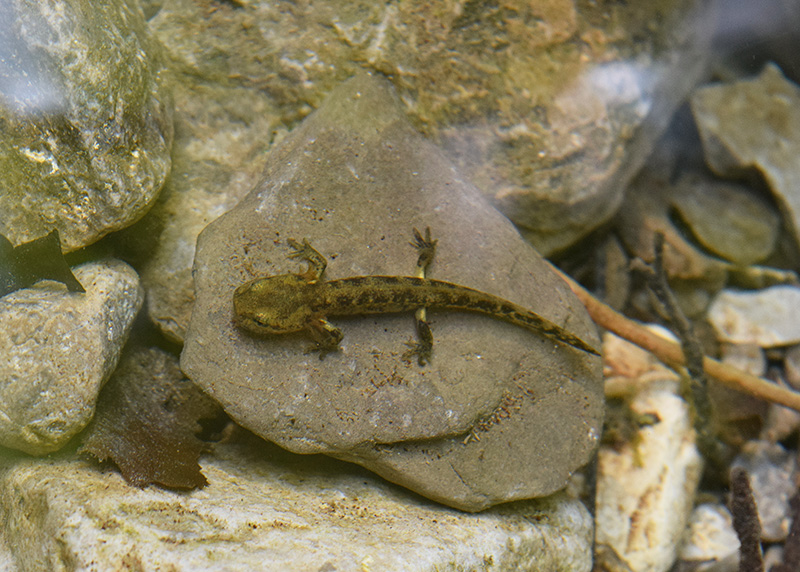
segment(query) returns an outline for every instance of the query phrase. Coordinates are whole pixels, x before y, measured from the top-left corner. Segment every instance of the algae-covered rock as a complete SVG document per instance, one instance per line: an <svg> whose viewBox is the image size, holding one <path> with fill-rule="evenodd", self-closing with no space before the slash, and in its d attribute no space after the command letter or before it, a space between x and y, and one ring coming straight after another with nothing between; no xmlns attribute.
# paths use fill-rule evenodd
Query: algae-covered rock
<svg viewBox="0 0 800 572"><path fill-rule="evenodd" d="M78 249L136 221L151 205L169 172L172 131L169 96L165 87L164 69L157 45L149 38L139 6L125 1L58 0L45 3L25 0L3 0L0 4L4 21L0 60L0 232L15 243L27 242L58 228L65 251Z"/></svg>
<svg viewBox="0 0 800 572"><path fill-rule="evenodd" d="M290 126L319 106L330 90L362 68L386 75L396 87L405 109L417 128L439 142L465 175L513 221L526 229L526 236L545 254L567 246L611 217L621 202L624 187L644 161L675 108L703 74L710 40L706 0L661 0L639 3L511 0L502 2L466 2L459 0L384 2L319 0L301 3L285 0L223 2L210 11L205 4L187 0L165 2L149 25L185 73L212 82L240 85L267 94Z"/></svg>
<svg viewBox="0 0 800 572"><path fill-rule="evenodd" d="M334 320L344 333L341 350L321 360L305 351L309 342L302 334L254 338L233 324L232 294L237 286L257 276L298 272L302 266L288 258L287 238L306 239L328 259L327 279L370 274L411 275L417 256L408 243L412 227L431 227L439 247L429 275L492 293L532 309L597 347L596 332L582 305L503 216L486 204L476 189L463 179L443 155L409 126L387 83L361 75L337 88L326 103L271 153L262 182L232 210L206 228L199 238L194 270L197 298L181 361L182 369L238 422L263 437L299 453L325 453L353 461L435 500L472 511L501 502L550 494L564 485L568 474L587 462L597 443L603 412L600 359L488 316L449 312L429 313L435 339L432 365L423 367L401 358L413 333L413 313Z"/></svg>

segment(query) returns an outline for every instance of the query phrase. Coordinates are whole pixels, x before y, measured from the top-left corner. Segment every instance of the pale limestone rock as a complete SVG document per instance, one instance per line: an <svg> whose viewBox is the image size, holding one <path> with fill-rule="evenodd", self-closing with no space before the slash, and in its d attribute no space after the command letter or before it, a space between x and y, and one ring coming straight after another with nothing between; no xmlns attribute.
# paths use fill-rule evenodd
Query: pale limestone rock
<svg viewBox="0 0 800 572"><path fill-rule="evenodd" d="M251 436L243 441L217 445L215 454L202 460L203 471L211 482L205 489L179 494L151 487L140 490L126 484L115 471L102 472L93 464L70 459L48 460L23 460L0 469L0 534L4 534L21 570L32 572L71 569L117 570L126 569L190 571L235 571L274 570L284 572L318 570L426 571L461 570L588 572L591 568L592 521L583 504L564 495L510 504L474 516L434 504L380 479L359 468L322 457L295 456Z"/></svg>
<svg viewBox="0 0 800 572"><path fill-rule="evenodd" d="M135 271L125 263L113 259L76 266L73 271L87 293L68 293L62 284L43 280L33 287L16 291L0 299L0 434L0 445L35 454L45 454L58 449L87 424L93 415L97 394L114 369L135 317L143 302L144 294Z"/></svg>
<svg viewBox="0 0 800 572"><path fill-rule="evenodd" d="M800 342L800 322L796 318L796 311L800 304L800 287L792 286L775 286L757 291L722 290L716 297L710 306L708 313L708 320L712 325L719 341L737 344L754 344L763 348L794 344Z"/></svg>
<svg viewBox="0 0 800 572"><path fill-rule="evenodd" d="M597 522L596 543L610 545L634 572L664 572L671 567L676 557L679 544L690 514L694 497L702 470L702 461L695 444L695 432L690 423L687 404L676 394L678 383L671 381L652 380L642 386L638 394L630 398L630 406L635 418L653 415L654 424L641 426L630 441L615 447L602 446L598 455Z"/></svg>
<svg viewBox="0 0 800 572"><path fill-rule="evenodd" d="M407 275L414 272L416 253L408 244L412 227L431 227L439 245L429 276L490 292L530 308L596 345L595 326L567 286L524 241L505 218L485 203L476 189L462 178L448 160L409 126L388 83L363 75L341 85L324 105L272 151L262 182L232 210L206 228L199 238L194 270L197 298L181 361L184 371L238 422L263 437L298 453L325 453L361 464L423 495L466 510L480 510L497 503L550 494L564 486L569 475L589 460L598 442L603 413L600 359L492 317L460 312L429 312L435 339L432 365L422 367L401 357L413 332L413 313L334 319L344 332L341 350L321 359L305 352L310 342L304 335L255 337L237 328L232 319L232 291L255 276L299 272L304 265L288 258L287 238L306 239L328 258L327 279L364 275Z"/></svg>
<svg viewBox="0 0 800 572"><path fill-rule="evenodd" d="M680 560L696 563L701 571L717 562L722 561L732 560L733 566L731 570L737 570L739 541L732 525L732 518L728 509L722 505L705 503L698 506L692 511L684 541L680 548Z"/></svg>

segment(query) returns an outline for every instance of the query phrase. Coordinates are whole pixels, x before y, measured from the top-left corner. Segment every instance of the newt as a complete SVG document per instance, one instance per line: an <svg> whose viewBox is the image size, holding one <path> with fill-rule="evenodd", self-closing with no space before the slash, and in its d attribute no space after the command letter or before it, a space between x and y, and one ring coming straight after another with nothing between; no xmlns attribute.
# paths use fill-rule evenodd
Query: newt
<svg viewBox="0 0 800 572"><path fill-rule="evenodd" d="M433 258L436 242L430 238L430 228L424 237L414 228L415 241L411 243L419 252L416 276L392 276L368 275L325 281L322 276L327 265L327 260L304 239L302 244L292 238L287 241L293 252L288 256L307 262L308 266L304 272L260 277L239 286L233 294L234 320L238 327L255 334L282 334L305 331L315 343L309 350L320 351L320 359L327 353L337 350L343 337L342 331L327 321L327 317L392 313L415 311L418 341L409 343L410 349L403 357L417 356L420 366L430 361L434 339L425 315L425 309L476 312L506 321L593 355L601 355L594 347L551 321L526 308L486 292L449 282L425 277L425 273Z"/></svg>

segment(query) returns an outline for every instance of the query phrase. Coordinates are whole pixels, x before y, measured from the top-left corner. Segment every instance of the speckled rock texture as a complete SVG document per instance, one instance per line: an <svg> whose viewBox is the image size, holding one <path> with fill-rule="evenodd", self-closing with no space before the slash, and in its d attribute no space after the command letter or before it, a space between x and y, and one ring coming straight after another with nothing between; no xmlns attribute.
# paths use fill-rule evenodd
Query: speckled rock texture
<svg viewBox="0 0 800 572"><path fill-rule="evenodd" d="M152 205L169 171L172 133L171 108L160 50L147 33L140 7L134 2L115 0L97 3L90 0L56 0L49 2L6 0L1 4L4 18L3 44L4 56L0 68L0 130L0 232L16 244L29 241L57 228L65 250L75 250L134 222Z"/></svg>
<svg viewBox="0 0 800 572"><path fill-rule="evenodd" d="M410 275L414 270L417 255L408 243L412 227L430 227L440 243L429 276L488 291L528 307L596 346L598 337L584 308L535 251L528 247L507 220L485 203L476 189L460 177L444 155L410 128L387 83L362 74L339 87L322 107L271 153L262 183L232 210L209 226L199 237L194 269L197 299L182 356L182 370L221 404L236 421L265 438L298 453L325 453L358 463L425 496L462 509L479 510L501 502L550 494L563 486L570 473L587 462L596 447L604 413L600 359L491 317L452 312L430 312L435 341L432 366L423 367L400 359L414 331L412 313L334 320L344 333L341 351L321 359L305 352L309 342L302 334L255 338L233 324L232 293L237 286L257 276L301 271L304 266L288 258L287 238L307 239L329 259L327 279L371 274Z"/></svg>
<svg viewBox="0 0 800 572"><path fill-rule="evenodd" d="M359 468L322 457L298 457L251 436L247 439L216 446L215 455L204 458L203 471L211 482L206 488L188 493L174 493L155 488L137 489L126 484L116 472L99 472L95 466L82 461L60 459L43 461L22 460L0 467L0 537L9 549L0 553L0 565L9 564L5 571L48 572L55 570L171 570L176 572L269 570L285 572L373 570L429 572L451 570L558 572L588 572L591 568L592 519L581 503L561 495L545 499L515 503L472 516L435 504L385 482Z"/></svg>
<svg viewBox="0 0 800 572"><path fill-rule="evenodd" d="M0 445L35 454L45 454L57 450L86 425L92 417L99 390L115 368L135 317L143 302L144 293L135 270L119 260L106 260L77 266L73 271L87 293L70 293L59 283L43 281L33 287L16 291L0 299Z"/></svg>

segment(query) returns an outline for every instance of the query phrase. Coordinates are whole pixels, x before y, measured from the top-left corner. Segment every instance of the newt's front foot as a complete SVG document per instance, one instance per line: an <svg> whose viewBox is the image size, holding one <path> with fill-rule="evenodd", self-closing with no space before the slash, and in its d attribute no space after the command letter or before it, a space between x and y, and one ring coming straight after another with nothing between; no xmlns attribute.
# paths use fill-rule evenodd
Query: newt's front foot
<svg viewBox="0 0 800 572"><path fill-rule="evenodd" d="M417 341L412 340L406 343L410 349L403 354L403 360L410 361L415 355L419 366L426 366L431 360L433 345L433 337L427 318L427 310L424 306L415 311L415 320L417 335ZM415 276L422 279L427 278L427 271L434 258L437 240L432 239L430 227L426 227L424 238L417 228L413 228L413 240L409 243L418 251L418 257Z"/></svg>
<svg viewBox="0 0 800 572"><path fill-rule="evenodd" d="M327 265L327 259L322 255L309 244L308 240L304 238L302 244L293 238L287 240L289 246L293 248L293 252L288 255L289 258L294 259L298 258L307 262L308 266L306 272L298 275L305 278L310 282L315 282L320 280Z"/></svg>

